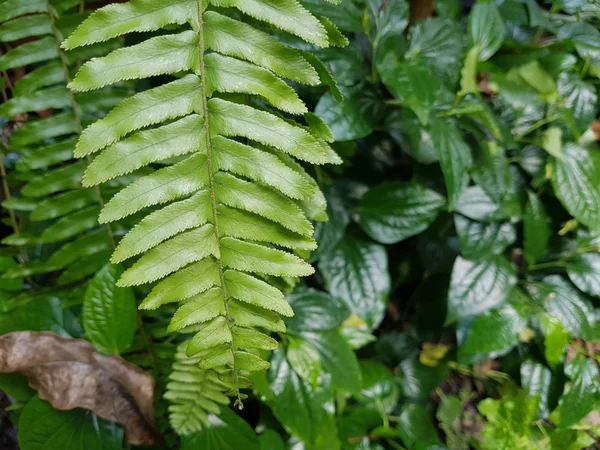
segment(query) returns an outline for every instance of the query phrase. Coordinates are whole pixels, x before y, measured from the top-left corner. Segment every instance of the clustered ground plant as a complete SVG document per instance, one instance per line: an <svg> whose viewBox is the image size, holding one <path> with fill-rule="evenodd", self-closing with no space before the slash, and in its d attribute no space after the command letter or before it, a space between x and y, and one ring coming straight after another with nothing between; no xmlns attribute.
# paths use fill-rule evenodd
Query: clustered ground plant
<svg viewBox="0 0 600 450"><path fill-rule="evenodd" d="M597 121L600 74L600 4L593 0L507 0L468 2L453 0L133 0L126 2L64 0L4 0L0 2L0 44L3 216L0 270L0 448L30 450L117 450L130 448L228 450L575 450L600 448L600 125Z"/></svg>

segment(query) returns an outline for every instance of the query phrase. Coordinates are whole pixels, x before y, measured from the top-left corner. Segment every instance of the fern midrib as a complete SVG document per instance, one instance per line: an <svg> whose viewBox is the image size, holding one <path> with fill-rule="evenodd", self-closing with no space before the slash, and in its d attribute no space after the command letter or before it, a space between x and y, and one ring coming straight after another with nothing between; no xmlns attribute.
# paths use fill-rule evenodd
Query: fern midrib
<svg viewBox="0 0 600 450"><path fill-rule="evenodd" d="M67 59L61 47L61 40L59 32L55 22L54 9L51 4L47 0L47 9L58 53L65 78L67 84L71 82ZM68 90L71 104L76 124L78 135L81 135L83 131L80 109L72 90ZM114 251L116 244L111 226L108 224L104 224L111 245ZM97 184L94 189L99 205L102 210L104 207L104 200L101 194L99 186ZM91 158L88 154L86 158L88 168L92 162Z"/></svg>
<svg viewBox="0 0 600 450"><path fill-rule="evenodd" d="M215 256L217 264L227 324L230 330L233 328L233 321L230 315L223 268L221 257L221 249L218 222L218 216L217 205L215 195L215 185L212 156L212 146L210 134L208 102L206 84L206 73L204 57L205 52L203 26L203 7L202 0L197 0L198 11L199 37L198 45L199 55L199 64L203 112L205 124L205 135L207 158L207 166L209 178L209 189L212 209L214 234L219 254ZM243 405L241 397L233 345L232 341L229 345L232 357L232 366L234 382L234 387L237 398L234 405L242 409Z"/></svg>

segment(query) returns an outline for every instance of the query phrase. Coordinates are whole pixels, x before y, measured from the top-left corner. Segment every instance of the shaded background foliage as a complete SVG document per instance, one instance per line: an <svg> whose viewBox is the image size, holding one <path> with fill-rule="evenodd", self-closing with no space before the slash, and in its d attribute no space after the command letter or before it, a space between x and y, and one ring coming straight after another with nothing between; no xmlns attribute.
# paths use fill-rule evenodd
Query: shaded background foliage
<svg viewBox="0 0 600 450"><path fill-rule="evenodd" d="M53 248L36 243L5 251L1 333L22 330L50 330L65 336L86 337L101 351L118 354L150 371L158 379L156 414L162 437L156 448L259 449L566 449L596 448L598 439L598 297L600 293L600 183L597 122L600 57L599 6L593 1L575 0L547 2L512 0L475 3L446 0L428 2L344 0L339 7L312 0L303 5L330 18L351 40L346 49L310 49L326 63L340 87L302 88L301 95L332 129L344 166L313 170L327 197L329 221L316 226L319 249L310 256L318 271L288 297L296 316L286 321L288 332L280 348L269 355L271 369L256 376L243 412L223 408L211 418L212 427L179 440L169 427L163 394L179 338L166 333L170 309L120 315L124 323L95 335L93 319L86 319L86 297L104 306L131 295L141 300L145 292L94 294L94 286L111 276L105 268L89 283L94 270L62 287L56 268L45 264ZM19 427L20 420L43 423L61 414L34 397L21 378L1 376L0 385L15 401L13 417L23 442L31 442L32 427ZM27 221L26 182L43 172L15 171L18 155L5 151L16 219L34 235L42 229ZM81 448L45 443L43 434L27 448ZM74 425L96 418L77 409ZM152 87L147 80L125 88L135 90ZM4 136L23 124L7 121ZM102 437L89 432L85 449ZM26 72L16 68L5 79L17 79ZM25 257L32 264L16 267ZM56 110L38 114L52 118ZM290 45L301 44L285 35Z"/></svg>

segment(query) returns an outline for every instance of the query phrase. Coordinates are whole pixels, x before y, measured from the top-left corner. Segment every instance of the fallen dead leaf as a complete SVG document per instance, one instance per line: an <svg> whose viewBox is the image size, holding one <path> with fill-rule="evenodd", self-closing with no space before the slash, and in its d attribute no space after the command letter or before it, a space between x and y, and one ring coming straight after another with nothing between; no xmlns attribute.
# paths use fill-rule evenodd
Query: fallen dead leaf
<svg viewBox="0 0 600 450"><path fill-rule="evenodd" d="M98 353L88 341L62 337L50 332L32 332L26 331L9 333L0 337L0 373L21 373L28 377L30 386L38 391L40 398L47 401L56 409L63 410L82 408L90 410L100 417L121 424L125 431L126 440L132 445L152 444L155 440L153 404L154 380L150 375L138 367L128 363L118 356L109 356Z"/></svg>

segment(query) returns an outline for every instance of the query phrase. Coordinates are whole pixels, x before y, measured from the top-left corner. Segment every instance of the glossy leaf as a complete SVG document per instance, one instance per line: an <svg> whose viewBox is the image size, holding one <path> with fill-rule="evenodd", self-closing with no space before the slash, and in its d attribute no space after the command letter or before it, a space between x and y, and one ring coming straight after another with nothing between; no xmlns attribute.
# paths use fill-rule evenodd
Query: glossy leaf
<svg viewBox="0 0 600 450"><path fill-rule="evenodd" d="M471 261L458 257L454 265L448 295L448 308L446 323L451 323L457 320L475 316L491 309L503 303L507 298L511 289L517 281L514 267L503 256L494 256L478 262Z"/></svg>
<svg viewBox="0 0 600 450"><path fill-rule="evenodd" d="M89 284L83 303L83 324L87 337L98 350L108 354L120 354L130 346L134 337L137 326L137 308L133 294L130 288L122 288L116 287L116 283L123 269L115 265L107 265L97 273Z"/></svg>
<svg viewBox="0 0 600 450"><path fill-rule="evenodd" d="M391 244L399 242L424 231L435 219L438 213L445 206L445 201L441 195L418 184L406 184L395 183L379 185L368 191L362 199L359 208L360 224L364 231L376 241L386 244Z"/></svg>
<svg viewBox="0 0 600 450"><path fill-rule="evenodd" d="M366 321L371 328L375 328L381 320L385 308L385 304L390 287L390 278L388 273L387 256L382 246L359 239L347 237L340 241L331 253L322 257L319 267L326 281L326 286L331 294L344 300L351 311Z"/></svg>

